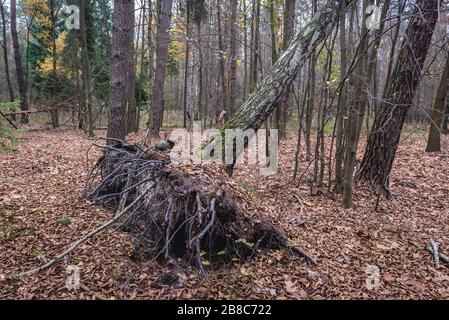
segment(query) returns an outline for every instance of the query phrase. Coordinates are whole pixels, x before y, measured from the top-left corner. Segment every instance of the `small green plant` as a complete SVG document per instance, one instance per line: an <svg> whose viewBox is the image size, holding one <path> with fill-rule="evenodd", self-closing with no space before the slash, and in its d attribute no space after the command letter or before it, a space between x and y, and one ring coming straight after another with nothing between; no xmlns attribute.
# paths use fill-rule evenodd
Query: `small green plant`
<svg viewBox="0 0 449 320"><path fill-rule="evenodd" d="M13 147L17 145L19 142L15 135L16 131L8 122L5 116L5 112L6 113L17 110L20 104L20 99L13 102L4 103L0 103L0 151L8 151L13 150Z"/></svg>
<svg viewBox="0 0 449 320"><path fill-rule="evenodd" d="M72 220L69 218L61 218L57 220L58 224L65 226L69 226L68 225L72 224Z"/></svg>
<svg viewBox="0 0 449 320"><path fill-rule="evenodd" d="M252 194L256 195L258 194L258 190L257 186L253 185L250 181L246 180L243 180L240 184L241 188L248 192L252 193Z"/></svg>

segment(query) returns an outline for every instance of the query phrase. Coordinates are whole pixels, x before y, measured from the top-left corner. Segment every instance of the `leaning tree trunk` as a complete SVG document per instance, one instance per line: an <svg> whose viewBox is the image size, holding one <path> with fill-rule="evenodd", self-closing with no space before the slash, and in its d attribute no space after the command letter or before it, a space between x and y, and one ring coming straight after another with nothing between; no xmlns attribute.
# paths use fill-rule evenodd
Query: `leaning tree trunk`
<svg viewBox="0 0 449 320"><path fill-rule="evenodd" d="M303 66L313 53L317 47L331 32L338 20L339 8L339 3L333 0L328 0L316 14L312 17L311 21L301 28L295 35L288 48L284 51L265 78L260 82L249 98L235 114L221 128L222 133L229 129L237 129L244 130L251 129L258 130L268 117L276 108L277 103L292 83L299 70ZM232 175L234 165L227 165L228 174ZM239 155L234 153L234 164Z"/></svg>
<svg viewBox="0 0 449 320"><path fill-rule="evenodd" d="M18 39L16 17L16 0L10 0L10 13L11 17L10 21L11 27L11 36L13 47L15 61L16 71L16 75L19 89L19 93L21 101L21 111L28 111L27 93L27 89L22 62L20 48ZM22 113L21 118L21 123L26 125L29 121L29 117L27 113Z"/></svg>
<svg viewBox="0 0 449 320"><path fill-rule="evenodd" d="M389 179L407 112L412 104L414 95L419 83L423 67L438 17L438 0L418 0L408 26L395 69L392 75L391 85L385 90L383 102L375 119L372 131L369 137L366 150L357 178L362 181L368 181L378 191L384 193L387 198L392 198L389 188Z"/></svg>
<svg viewBox="0 0 449 320"><path fill-rule="evenodd" d="M314 15L310 22L299 30L288 47L280 57L269 73L259 84L256 89L235 115L222 127L222 132L226 129L258 129L273 111L276 107L276 103L291 84L301 67L302 67L318 45L322 42L331 31L338 20L339 3L333 0L328 0L324 6Z"/></svg>
<svg viewBox="0 0 449 320"><path fill-rule="evenodd" d="M443 118L446 99L447 94L448 90L449 78L449 55L446 56L446 62L442 77L439 86L433 108L431 119L431 126L427 145L426 152L441 152L441 134L440 129Z"/></svg>
<svg viewBox="0 0 449 320"><path fill-rule="evenodd" d="M162 118L164 110L164 97L163 93L164 89L166 68L168 57L169 35L169 29L171 21L172 9L172 0L162 0L160 15L160 25L158 26L157 37L156 63L155 76L151 106L152 110L152 119L147 138L149 134L155 137L159 136L160 129L162 125Z"/></svg>
<svg viewBox="0 0 449 320"><path fill-rule="evenodd" d="M129 33L128 26L129 21L127 12L131 11L131 0L114 0L113 25L112 56L111 78L110 107L111 108L109 118L107 137L111 139L115 139L124 140L126 135L126 93L127 67L128 49L127 51Z"/></svg>

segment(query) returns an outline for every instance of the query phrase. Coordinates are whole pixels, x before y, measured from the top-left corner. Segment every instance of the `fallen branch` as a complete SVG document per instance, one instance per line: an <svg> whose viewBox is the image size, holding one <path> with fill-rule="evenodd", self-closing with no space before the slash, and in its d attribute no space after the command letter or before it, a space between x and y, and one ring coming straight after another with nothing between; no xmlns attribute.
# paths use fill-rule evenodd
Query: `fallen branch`
<svg viewBox="0 0 449 320"><path fill-rule="evenodd" d="M433 240L431 240L431 241L427 246L427 251L433 256L436 268L439 269L440 267L440 260L444 262L449 265L449 257L445 255L440 252L439 251L437 242Z"/></svg>
<svg viewBox="0 0 449 320"><path fill-rule="evenodd" d="M288 244L288 246L293 253L299 256L301 256L305 258L307 262L314 266L318 265L317 264L316 260L307 252L302 248L293 244Z"/></svg>
<svg viewBox="0 0 449 320"><path fill-rule="evenodd" d="M61 260L66 256L78 248L82 244L91 238L107 228L113 224L118 220L134 206L138 202L148 193L153 186L150 184L140 196L135 199L130 205L125 208L118 214L112 219L105 223L99 227L93 230L83 237L72 244L62 253L51 260L45 264L39 267L25 272L19 273L10 274L3 278L3 280L13 279L17 279L25 276L29 276L44 270L50 267Z"/></svg>

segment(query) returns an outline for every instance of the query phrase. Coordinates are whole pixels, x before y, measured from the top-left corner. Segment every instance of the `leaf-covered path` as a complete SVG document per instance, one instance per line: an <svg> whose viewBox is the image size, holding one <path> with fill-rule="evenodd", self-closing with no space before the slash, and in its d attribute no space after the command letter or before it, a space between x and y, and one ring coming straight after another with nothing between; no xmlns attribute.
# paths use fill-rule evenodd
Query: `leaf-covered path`
<svg viewBox="0 0 449 320"><path fill-rule="evenodd" d="M279 174L261 179L252 168L236 169L234 178L228 180L222 170L189 167L185 170L200 170L211 177L220 176L234 189L238 196L248 201L248 210L269 216L278 225L286 229L291 240L307 249L318 261L318 267L307 266L302 259L293 257L279 251L264 253L244 265L235 265L223 270L209 271L210 284L200 280L192 270L174 270L184 278L183 288L158 288L155 283L161 274L170 268L154 262L142 269L142 263L130 258L132 247L128 235L114 229L110 229L87 242L62 262L36 275L13 281L0 281L0 298L31 298L132 299L214 298L315 299L326 298L330 299L351 298L363 299L416 298L420 299L449 298L449 267L443 264L441 270L435 270L431 256L424 250L430 239L437 240L443 253L449 254L449 226L447 219L449 212L449 153L425 154L425 136L413 134L401 143L390 186L396 197L395 202L381 201L379 213L374 211L375 197L366 189L357 186L354 210L343 210L337 197L315 190L312 197L306 181L297 187L289 183L293 169L295 137L282 144ZM25 132L21 134L22 142L16 153L0 154L0 275L16 271L25 271L40 265L64 250L66 246L110 218L112 213L88 203L81 197L87 171L86 151L91 143L79 132L70 130ZM80 265L82 286L77 292L66 289L67 270L68 265ZM372 273L377 267L380 272L380 284L372 290L368 290L365 282L372 280ZM448 140L445 136L443 147L447 151ZM307 163L302 162L301 171L307 167Z"/></svg>

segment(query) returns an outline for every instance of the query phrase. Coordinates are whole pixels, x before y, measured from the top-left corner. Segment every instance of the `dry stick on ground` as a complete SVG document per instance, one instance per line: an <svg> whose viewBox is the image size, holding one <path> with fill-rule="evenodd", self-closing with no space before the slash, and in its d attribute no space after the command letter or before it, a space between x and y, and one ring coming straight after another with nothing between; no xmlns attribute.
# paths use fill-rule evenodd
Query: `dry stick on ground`
<svg viewBox="0 0 449 320"><path fill-rule="evenodd" d="M448 264L449 264L449 257L439 252L437 242L433 240L431 240L426 249L433 256L435 263L436 268L439 269L440 267L440 260Z"/></svg>
<svg viewBox="0 0 449 320"><path fill-rule="evenodd" d="M198 267L200 271L204 278L208 281L208 279L203 267L201 259L201 252L200 243L202 239L206 234L211 229L214 224L216 216L215 205L216 200L215 198L211 200L209 212L211 213L211 218L209 222L206 226L192 241L195 240L195 245L197 252L197 257Z"/></svg>
<svg viewBox="0 0 449 320"><path fill-rule="evenodd" d="M93 230L86 235L80 239L71 244L65 251L48 262L40 267L25 272L19 273L14 273L6 276L4 279L17 279L25 276L29 276L39 272L46 269L50 267L61 260L66 256L78 248L82 244L91 238L107 228L117 221L135 205L139 201L154 187L151 183L140 196L138 196L130 205L125 208L112 219L105 223L99 227Z"/></svg>

